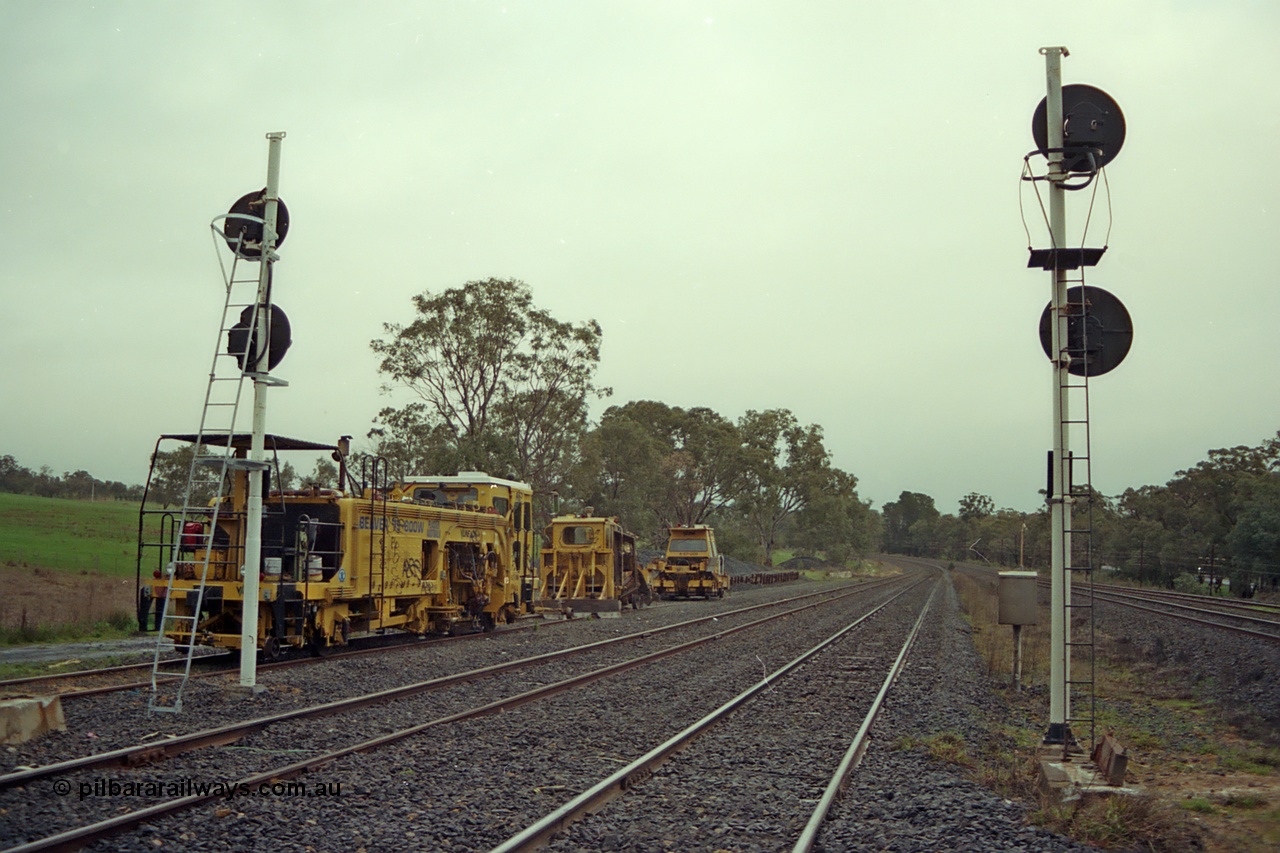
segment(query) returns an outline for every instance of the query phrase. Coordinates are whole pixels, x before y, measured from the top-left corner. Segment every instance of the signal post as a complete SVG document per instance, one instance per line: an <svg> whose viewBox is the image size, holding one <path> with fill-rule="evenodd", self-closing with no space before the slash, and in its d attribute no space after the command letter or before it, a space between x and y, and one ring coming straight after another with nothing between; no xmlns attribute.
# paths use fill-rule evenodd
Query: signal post
<svg viewBox="0 0 1280 853"><path fill-rule="evenodd" d="M256 306L256 351L252 366L246 365L246 372L252 376L254 391L245 541L243 615L240 656L239 688L254 694L264 690L256 681L260 587L261 535L263 500L263 474L268 468L265 458L267 391L270 386L286 384L269 376L268 350L271 330L271 297L272 269L276 256L279 192L280 151L285 132L268 133L269 153L260 267Z"/></svg>

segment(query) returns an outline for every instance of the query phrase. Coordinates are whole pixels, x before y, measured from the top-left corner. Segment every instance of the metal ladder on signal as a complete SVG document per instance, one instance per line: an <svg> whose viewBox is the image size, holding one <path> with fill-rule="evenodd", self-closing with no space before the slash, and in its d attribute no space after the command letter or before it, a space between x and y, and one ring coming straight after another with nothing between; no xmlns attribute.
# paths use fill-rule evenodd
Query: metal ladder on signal
<svg viewBox="0 0 1280 853"><path fill-rule="evenodd" d="M1093 522L1094 493L1092 488L1089 407L1089 380L1086 356L1089 351L1088 324L1080 320L1077 347L1072 347L1073 338L1069 334L1065 354L1086 365L1082 377L1061 370L1058 391L1063 415L1058 425L1064 445L1072 448L1065 465L1065 484L1070 521L1065 530L1070 546L1063 558L1069 593L1064 596L1064 621L1067 656L1065 694L1068 698L1068 712L1065 720L1069 731L1076 731L1074 723L1089 730L1090 751L1096 741L1096 650L1094 581ZM1068 302L1066 307L1072 317L1084 318L1085 304ZM1067 279L1068 289L1079 285L1082 300L1088 300L1082 271L1080 279ZM1077 612L1086 617L1079 620L1072 618ZM1075 452L1082 439L1083 453Z"/></svg>
<svg viewBox="0 0 1280 853"><path fill-rule="evenodd" d="M254 272L251 278L241 270L239 250L229 267L222 265L226 293L197 435L193 450L181 512L174 533L171 558L165 570L167 585L153 661L148 711L176 713L182 710L182 695L190 677L219 517L223 512L229 474L238 469L252 472L266 469L268 465L236 458L234 443L236 423L245 382L258 376L243 369L249 362L247 350L253 346L261 320L258 305L259 270L255 264L243 265ZM174 582L180 571L199 579L197 590L185 592L188 615L173 613ZM161 670L162 655L167 651L167 633L187 638L185 643L175 640L174 648L185 657L180 672ZM248 333L243 335L244 351L230 351L231 331L248 308ZM185 534L187 524L198 520L203 523L201 534ZM227 238L213 225L215 241ZM197 559L182 559L187 553L204 555ZM236 546L231 544L227 553L236 554ZM229 561L238 568L240 558ZM197 502L202 498L210 500L205 505Z"/></svg>

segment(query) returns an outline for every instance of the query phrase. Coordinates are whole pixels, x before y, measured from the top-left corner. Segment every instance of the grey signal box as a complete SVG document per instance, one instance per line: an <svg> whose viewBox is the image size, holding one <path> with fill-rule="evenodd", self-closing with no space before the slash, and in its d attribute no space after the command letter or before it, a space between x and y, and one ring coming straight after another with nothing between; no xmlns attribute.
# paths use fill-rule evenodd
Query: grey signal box
<svg viewBox="0 0 1280 853"><path fill-rule="evenodd" d="M998 624L1031 625L1038 624L1038 600L1037 573L1032 571L1003 571L999 573L998 592Z"/></svg>

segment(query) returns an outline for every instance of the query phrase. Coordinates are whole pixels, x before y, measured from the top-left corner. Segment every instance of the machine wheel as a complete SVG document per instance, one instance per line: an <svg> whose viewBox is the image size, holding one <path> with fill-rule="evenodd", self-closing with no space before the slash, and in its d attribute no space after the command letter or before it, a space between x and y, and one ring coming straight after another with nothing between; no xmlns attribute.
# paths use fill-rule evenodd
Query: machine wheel
<svg viewBox="0 0 1280 853"><path fill-rule="evenodd" d="M279 660L281 656L281 649L279 641L275 636L268 636L265 640L261 651L261 655L264 662L269 663Z"/></svg>

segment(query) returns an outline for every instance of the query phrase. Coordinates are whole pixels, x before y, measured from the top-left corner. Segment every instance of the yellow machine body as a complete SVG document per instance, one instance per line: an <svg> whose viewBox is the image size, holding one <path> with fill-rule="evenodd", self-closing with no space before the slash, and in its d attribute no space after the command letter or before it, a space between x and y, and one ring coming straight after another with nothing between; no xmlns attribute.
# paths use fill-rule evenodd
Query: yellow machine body
<svg viewBox="0 0 1280 853"><path fill-rule="evenodd" d="M724 568L724 558L717 550L713 528L704 524L670 528L665 557L650 564L649 573L656 593L663 599L699 597L723 597L730 588L730 579Z"/></svg>
<svg viewBox="0 0 1280 853"><path fill-rule="evenodd" d="M269 493L263 501L260 589L258 644L268 658L288 646L307 647L317 653L361 635L397 630L422 634L493 628L499 619L513 621L528 597L522 598L523 579L532 580L532 492L528 485L474 471L455 476L414 478L354 495L331 489L308 489ZM173 616L201 615L195 622L196 643L237 650L241 645L244 585L243 572L248 475L237 471L230 495L214 501L196 529L188 518L187 531L177 531L170 512L167 528L162 514L152 541L163 561L166 550L177 554L150 584L152 598L171 596L167 612ZM188 642L191 620L166 622L165 633L181 645ZM190 542L210 547L182 547ZM217 525L210 538L209 523Z"/></svg>
<svg viewBox="0 0 1280 853"><path fill-rule="evenodd" d="M538 603L541 609L593 613L601 615L618 615L624 606L638 607L651 601L650 587L644 570L638 562L635 536L625 530L617 518L586 516L557 516L546 529L539 573Z"/></svg>

